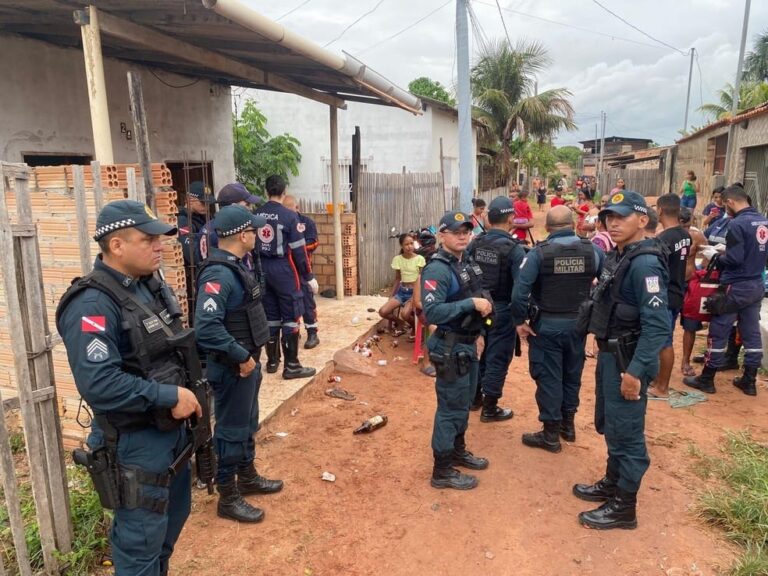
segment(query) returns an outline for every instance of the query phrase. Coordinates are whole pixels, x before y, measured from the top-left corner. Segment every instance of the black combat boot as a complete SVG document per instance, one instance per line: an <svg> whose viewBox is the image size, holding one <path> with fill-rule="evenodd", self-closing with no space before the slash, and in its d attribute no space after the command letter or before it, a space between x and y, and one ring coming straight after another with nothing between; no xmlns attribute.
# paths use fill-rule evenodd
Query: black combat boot
<svg viewBox="0 0 768 576"><path fill-rule="evenodd" d="M606 476L599 480L593 484L574 484L572 491L575 496L585 501L598 502L609 500L615 495L617 488L617 479L606 472Z"/></svg>
<svg viewBox="0 0 768 576"><path fill-rule="evenodd" d="M471 452L466 449L465 435L462 433L456 437L454 444L454 449L452 453L452 457L451 464L454 466L460 466L475 470L482 470L487 468L489 464L488 459L480 457L474 456Z"/></svg>
<svg viewBox="0 0 768 576"><path fill-rule="evenodd" d="M306 349L312 349L319 345L320 343L317 332L317 328L307 328L307 338L303 346L305 350Z"/></svg>
<svg viewBox="0 0 768 576"><path fill-rule="evenodd" d="M460 472L452 466L453 455L453 451L445 453L435 453L435 460L431 482L431 486L437 488L450 488L460 490L469 490L475 488L478 483L477 478L471 475Z"/></svg>
<svg viewBox="0 0 768 576"><path fill-rule="evenodd" d="M282 375L282 379L293 379L310 377L315 375L317 371L313 368L303 367L298 360L299 332L284 335L282 340L284 357L285 357L284 368Z"/></svg>
<svg viewBox="0 0 768 576"><path fill-rule="evenodd" d="M483 407L481 412L480 419L483 422L496 422L510 419L515 415L511 409L506 409L498 407L498 398L494 398L484 395L482 403Z"/></svg>
<svg viewBox="0 0 768 576"><path fill-rule="evenodd" d="M737 329L732 329L729 335L729 338L725 355L725 362L723 366L719 368L720 371L733 370L739 370L739 365L738 358L742 345L737 342Z"/></svg>
<svg viewBox="0 0 768 576"><path fill-rule="evenodd" d="M755 396L757 395L756 386L757 367L745 366L743 375L734 379L732 383L746 395Z"/></svg>
<svg viewBox="0 0 768 576"><path fill-rule="evenodd" d="M636 510L636 492L627 492L617 488L615 495L596 509L580 513L578 517L581 524L586 527L596 529L612 529L616 528L633 529L637 527Z"/></svg>
<svg viewBox="0 0 768 576"><path fill-rule="evenodd" d="M258 474L253 463L245 467L238 467L237 476L237 486L241 495L260 494L269 494L281 491L283 487L283 480L270 480L263 477Z"/></svg>
<svg viewBox="0 0 768 576"><path fill-rule="evenodd" d="M560 425L560 435L565 441L572 442L576 441L575 418L575 411L562 411L562 419Z"/></svg>
<svg viewBox="0 0 768 576"><path fill-rule="evenodd" d="M560 421L543 422L543 430L533 433L524 433L522 436L522 443L527 446L532 447L541 448L553 453L557 453L561 451L561 444L559 439L560 425Z"/></svg>
<svg viewBox="0 0 768 576"><path fill-rule="evenodd" d="M280 348L280 342L279 333L269 339L265 347L267 355L267 365L266 369L267 373L276 373L279 366L281 357Z"/></svg>
<svg viewBox="0 0 768 576"><path fill-rule="evenodd" d="M218 484L217 488L220 494L217 509L218 516L242 522L251 523L256 523L262 521L264 517L264 513L261 509L254 507L242 498L242 497L233 478L227 482Z"/></svg>
<svg viewBox="0 0 768 576"><path fill-rule="evenodd" d="M699 390L708 394L714 394L716 391L714 382L714 378L716 373L716 369L712 368L707 365L705 365L700 376L687 377L683 378L683 383L688 386Z"/></svg>

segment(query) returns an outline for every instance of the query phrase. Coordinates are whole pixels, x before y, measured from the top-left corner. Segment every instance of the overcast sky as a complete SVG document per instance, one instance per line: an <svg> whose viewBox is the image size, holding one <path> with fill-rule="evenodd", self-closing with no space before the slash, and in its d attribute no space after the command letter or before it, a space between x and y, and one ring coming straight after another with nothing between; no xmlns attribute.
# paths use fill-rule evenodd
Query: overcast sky
<svg viewBox="0 0 768 576"><path fill-rule="evenodd" d="M548 48L553 64L539 79L539 90L564 86L572 92L578 131L560 134L557 143L562 146L593 138L601 109L607 112L606 136L648 137L661 144L672 143L682 128L690 58L647 37L605 11L592 0L499 0L512 43L521 39L538 40ZM263 14L276 20L294 8L279 23L323 46L332 40L357 19L380 4L327 48L336 52L347 51L403 88L415 77L428 76L453 89L455 81L455 0L306 0L242 0ZM696 110L703 102L716 102L716 91L734 79L744 11L744 0L600 0L601 4L651 36L685 52L693 46L699 54L699 66L694 64L689 125L702 126L707 120ZM472 8L487 39L504 37L504 27L494 0L472 0ZM768 28L768 1L752 1L747 50L756 34ZM480 42L470 25L471 62L476 58ZM432 15L395 38L386 40L436 9Z"/></svg>

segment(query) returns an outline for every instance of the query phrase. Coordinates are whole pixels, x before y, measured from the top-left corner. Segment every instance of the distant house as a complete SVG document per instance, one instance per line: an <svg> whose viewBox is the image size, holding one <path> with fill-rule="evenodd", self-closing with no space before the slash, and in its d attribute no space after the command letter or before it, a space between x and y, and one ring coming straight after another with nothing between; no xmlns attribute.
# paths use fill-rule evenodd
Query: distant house
<svg viewBox="0 0 768 576"><path fill-rule="evenodd" d="M677 148L674 179L675 190L679 189L687 171L692 170L697 174L701 192L706 198L715 187L741 181L762 212L768 211L768 104L764 104L741 113L732 119L727 118L715 122L677 141ZM729 181L725 182L726 159L730 127L734 127L733 151L729 168Z"/></svg>
<svg viewBox="0 0 768 576"><path fill-rule="evenodd" d="M605 142L604 161L610 161L612 157L624 155L640 150L647 149L653 141L645 138L633 138L617 136L605 137ZM601 143L601 139L591 139L578 142L583 146L583 170L586 175L595 176L600 155Z"/></svg>
<svg viewBox="0 0 768 576"><path fill-rule="evenodd" d="M361 170L369 172L399 173L404 172L441 172L441 139L442 143L442 164L445 188L459 185L458 113L456 108L439 101L421 97L423 114L414 115L393 107L378 106L350 101L347 110L338 113L340 182L343 200L348 201L352 175L352 139L356 126L361 129ZM290 179L290 191L307 202L330 202L331 167L328 130L327 109L322 105L293 95L264 91L250 91L258 107L268 119L267 128L272 135L287 133L300 140L302 158L298 175ZM477 124L473 128L473 150L477 156ZM478 165L476 161L473 181L477 183Z"/></svg>

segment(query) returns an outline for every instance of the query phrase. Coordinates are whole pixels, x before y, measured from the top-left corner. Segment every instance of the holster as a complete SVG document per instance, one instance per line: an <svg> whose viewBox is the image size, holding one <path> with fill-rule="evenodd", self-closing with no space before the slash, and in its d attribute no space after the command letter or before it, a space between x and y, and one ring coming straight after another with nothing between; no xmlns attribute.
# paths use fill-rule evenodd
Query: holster
<svg viewBox="0 0 768 576"><path fill-rule="evenodd" d="M437 375L440 379L450 383L455 381L469 373L473 358L470 353L463 351L454 352L452 345L447 353L439 353L441 354L430 353L430 359L435 367Z"/></svg>
<svg viewBox="0 0 768 576"><path fill-rule="evenodd" d="M639 334L632 333L615 338L610 338L607 340L597 340L598 347L601 352L607 352L613 354L616 359L620 372L626 372L634 356L639 339Z"/></svg>
<svg viewBox="0 0 768 576"><path fill-rule="evenodd" d="M102 507L113 510L119 508L121 504L120 496L119 475L114 451L104 446L93 451L89 451L82 449L74 449L73 454L73 459L75 463L86 468L101 502Z"/></svg>
<svg viewBox="0 0 768 576"><path fill-rule="evenodd" d="M541 317L541 311L539 307L535 304L531 302L529 303L527 311L529 324L532 328Z"/></svg>
<svg viewBox="0 0 768 576"><path fill-rule="evenodd" d="M579 306L573 332L579 338L585 338L588 333L594 302L591 298L582 302Z"/></svg>

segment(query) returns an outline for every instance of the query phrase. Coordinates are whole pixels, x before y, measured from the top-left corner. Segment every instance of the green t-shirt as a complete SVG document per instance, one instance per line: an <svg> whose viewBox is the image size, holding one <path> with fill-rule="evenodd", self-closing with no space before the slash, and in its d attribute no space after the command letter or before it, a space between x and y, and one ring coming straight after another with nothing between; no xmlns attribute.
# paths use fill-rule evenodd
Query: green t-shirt
<svg viewBox="0 0 768 576"><path fill-rule="evenodd" d="M686 180L683 185L683 196L689 197L697 195L696 194L695 187L693 182Z"/></svg>
<svg viewBox="0 0 768 576"><path fill-rule="evenodd" d="M402 254L398 254L393 258L391 266L394 270L399 270L401 275L401 282L410 283L417 281L420 271L426 264L424 257L420 255L415 255L410 258L405 258Z"/></svg>

